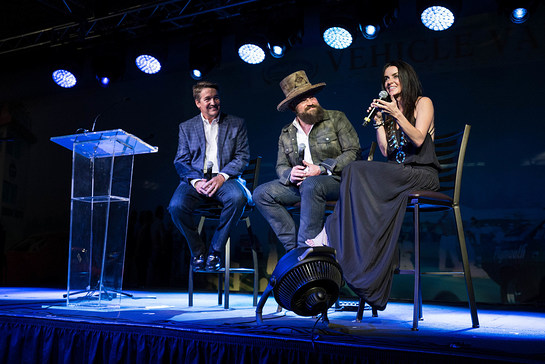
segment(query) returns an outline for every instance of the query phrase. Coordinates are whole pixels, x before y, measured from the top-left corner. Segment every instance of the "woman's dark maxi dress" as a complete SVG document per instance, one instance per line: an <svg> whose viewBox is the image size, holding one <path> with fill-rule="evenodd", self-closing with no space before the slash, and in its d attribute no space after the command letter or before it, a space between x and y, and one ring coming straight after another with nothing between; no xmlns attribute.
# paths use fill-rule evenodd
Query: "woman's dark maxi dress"
<svg viewBox="0 0 545 364"><path fill-rule="evenodd" d="M428 134L420 148L416 148L409 142L404 149L406 156L402 165L395 161L395 150L388 150L388 162L356 161L343 168L340 197L333 214L329 216L325 224L329 245L336 249L338 260L342 268L345 280L351 289L373 307L379 310L385 309L390 293L393 273L397 266L397 242L404 218L409 191L418 190L437 190L439 186L438 174L439 166L431 136Z"/></svg>

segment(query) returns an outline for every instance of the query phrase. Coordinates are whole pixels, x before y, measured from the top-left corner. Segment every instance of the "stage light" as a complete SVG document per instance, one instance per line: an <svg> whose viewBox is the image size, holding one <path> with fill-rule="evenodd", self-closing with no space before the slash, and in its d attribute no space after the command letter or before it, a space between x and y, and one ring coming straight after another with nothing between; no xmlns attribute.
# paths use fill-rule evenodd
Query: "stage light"
<svg viewBox="0 0 545 364"><path fill-rule="evenodd" d="M520 24L525 22L528 18L529 17L529 13L528 9L521 7L512 10L510 17L511 21L516 24Z"/></svg>
<svg viewBox="0 0 545 364"><path fill-rule="evenodd" d="M335 303L339 296L340 288L343 284L342 270L335 257L335 249L328 247L300 247L292 250L281 258L274 270L256 308L256 320L258 324L262 324L262 310L268 297L272 292L275 299L280 306L302 316L314 316L322 313L323 320L327 322L327 310Z"/></svg>
<svg viewBox="0 0 545 364"><path fill-rule="evenodd" d="M92 65L96 79L99 85L104 88L110 86L111 83L120 79L124 72L125 68L125 54L122 50L116 51L110 48L106 49L100 48L95 50L96 53L92 61Z"/></svg>
<svg viewBox="0 0 545 364"><path fill-rule="evenodd" d="M421 21L428 29L436 31L442 31L447 29L451 27L455 20L454 13L448 8L441 6L431 6L423 10L421 14Z"/></svg>
<svg viewBox="0 0 545 364"><path fill-rule="evenodd" d="M399 4L398 0L383 0L372 5L361 3L353 9L358 23L358 29L365 38L370 40L377 38L378 35L390 27L398 18Z"/></svg>
<svg viewBox="0 0 545 364"><path fill-rule="evenodd" d="M284 45L277 44L275 45L271 45L269 42L268 44L268 48L271 55L272 56L275 58L280 58L284 56L286 48Z"/></svg>
<svg viewBox="0 0 545 364"><path fill-rule="evenodd" d="M189 69L188 69L190 77L195 80L201 80L215 67L219 65L221 60L221 38L209 36L207 37L197 37L191 40L189 50Z"/></svg>
<svg viewBox="0 0 545 364"><path fill-rule="evenodd" d="M65 88L70 88L75 86L77 82L77 80L73 73L63 69L58 69L60 70L56 70L52 73L52 77L55 83L59 86Z"/></svg>
<svg viewBox="0 0 545 364"><path fill-rule="evenodd" d="M255 44L249 43L240 46L238 50L238 54L241 59L245 62L249 64L258 64L262 62L265 58L265 53L261 47Z"/></svg>
<svg viewBox="0 0 545 364"><path fill-rule="evenodd" d="M324 42L330 47L336 49L346 49L352 44L357 32L358 18L358 13L357 9L362 6L355 3L361 3L359 2L350 2L341 7L332 3L324 6L320 10L320 29Z"/></svg>
<svg viewBox="0 0 545 364"><path fill-rule="evenodd" d="M326 44L331 47L337 49L344 49L348 47L352 44L353 38L352 34L345 28L338 26L334 26L326 29L323 33L323 38Z"/></svg>
<svg viewBox="0 0 545 364"><path fill-rule="evenodd" d="M370 24L369 25L363 26L360 25L360 29L363 35L366 39L375 39L377 36L379 32L380 27Z"/></svg>
<svg viewBox="0 0 545 364"><path fill-rule="evenodd" d="M150 55L144 54L138 56L135 61L136 65L138 69L145 73L149 74L153 74L158 73L161 69L161 64L158 59Z"/></svg>
<svg viewBox="0 0 545 364"><path fill-rule="evenodd" d="M296 5L292 4L293 6L286 8L282 5L282 11L271 14L266 20L262 20L254 27L255 31L252 39L244 38L240 40L247 40L248 43L253 43L267 49L270 55L274 58L278 59L284 57L285 54L298 43L301 43L303 34L304 13Z"/></svg>
<svg viewBox="0 0 545 364"><path fill-rule="evenodd" d="M509 18L512 23L516 24L520 24L524 23L528 20L530 16L537 8L540 2L536 0L497 0L498 6L502 14Z"/></svg>
<svg viewBox="0 0 545 364"><path fill-rule="evenodd" d="M192 69L190 73L191 77L195 80L201 80L203 75L202 76L202 72L198 69Z"/></svg>
<svg viewBox="0 0 545 364"><path fill-rule="evenodd" d="M110 81L109 77L103 76L102 77L97 75L97 79L101 86L106 87L109 85Z"/></svg>

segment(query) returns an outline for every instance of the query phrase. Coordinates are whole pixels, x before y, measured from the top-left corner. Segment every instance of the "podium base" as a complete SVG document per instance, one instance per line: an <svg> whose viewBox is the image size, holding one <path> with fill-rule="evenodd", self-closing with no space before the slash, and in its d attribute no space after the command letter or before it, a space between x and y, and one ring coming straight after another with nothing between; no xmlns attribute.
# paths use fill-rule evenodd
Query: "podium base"
<svg viewBox="0 0 545 364"><path fill-rule="evenodd" d="M115 311L121 309L121 297L127 297L132 299L132 300L144 298L156 298L151 296L137 298L132 294L119 290L103 286L99 281L95 289L82 290L63 294L63 298L67 299L66 307L74 309L94 310L105 311L111 310ZM75 295L83 295L80 297L70 298Z"/></svg>
<svg viewBox="0 0 545 364"><path fill-rule="evenodd" d="M110 300L117 297L117 294L126 296L131 298L135 297L131 294L118 290L117 290L110 288L103 287L100 291L100 297L106 299ZM97 289L92 289L94 290L84 290L63 294L63 298L66 298L70 296L85 293L85 297L93 297L96 292L100 290ZM109 293L112 292L114 293ZM97 295L98 297L98 292Z"/></svg>

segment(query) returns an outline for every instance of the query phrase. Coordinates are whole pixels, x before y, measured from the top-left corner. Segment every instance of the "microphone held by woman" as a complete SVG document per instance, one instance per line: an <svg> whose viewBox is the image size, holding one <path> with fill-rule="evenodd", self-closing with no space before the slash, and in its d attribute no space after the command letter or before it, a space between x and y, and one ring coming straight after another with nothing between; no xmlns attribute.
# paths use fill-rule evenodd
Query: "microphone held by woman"
<svg viewBox="0 0 545 364"><path fill-rule="evenodd" d="M379 108L373 107L369 113L364 119L364 121L362 125L365 126L373 119ZM379 99L381 100L385 100L388 98L388 94L386 91L382 90L379 94Z"/></svg>

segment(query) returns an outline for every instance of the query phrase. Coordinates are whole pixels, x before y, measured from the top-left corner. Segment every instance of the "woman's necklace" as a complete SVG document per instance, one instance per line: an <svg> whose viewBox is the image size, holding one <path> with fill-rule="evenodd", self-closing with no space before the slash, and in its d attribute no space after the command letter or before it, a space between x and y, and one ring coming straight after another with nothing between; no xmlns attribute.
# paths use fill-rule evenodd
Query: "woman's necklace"
<svg viewBox="0 0 545 364"><path fill-rule="evenodd" d="M400 136L398 141L397 134L397 130L394 129L392 132L388 141L390 147L396 152L396 156L395 158L398 164L399 163L403 163L405 160L405 153L402 149L407 143L404 132L400 130Z"/></svg>

